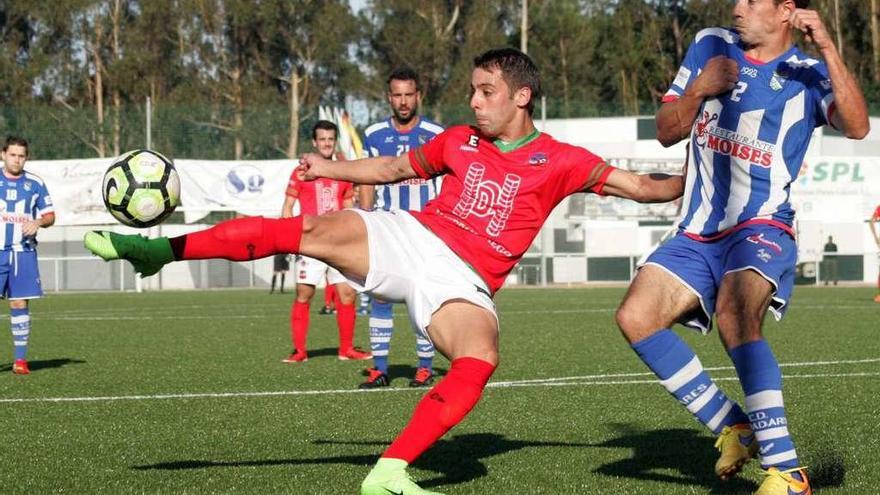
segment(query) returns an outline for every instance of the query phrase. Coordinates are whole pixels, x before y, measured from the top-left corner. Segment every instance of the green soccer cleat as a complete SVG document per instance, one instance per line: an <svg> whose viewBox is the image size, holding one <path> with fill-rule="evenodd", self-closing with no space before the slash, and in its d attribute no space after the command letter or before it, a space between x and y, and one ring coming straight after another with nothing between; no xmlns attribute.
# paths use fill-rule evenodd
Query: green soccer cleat
<svg viewBox="0 0 880 495"><path fill-rule="evenodd" d="M172 251L167 238L150 239L140 235L126 235L105 231L90 231L84 235L84 245L89 251L107 261L122 259L129 261L136 272L141 274L141 277L147 277L156 273L166 264L174 260Z"/></svg>
<svg viewBox="0 0 880 495"><path fill-rule="evenodd" d="M744 465L757 454L758 445L750 426L746 424L737 424L732 426L725 426L719 436L715 444L720 454L715 466L715 473L723 480L729 479L740 471Z"/></svg>
<svg viewBox="0 0 880 495"><path fill-rule="evenodd" d="M399 459L381 458L361 485L361 495L442 495L441 493L424 490L418 486L405 471L407 463Z"/></svg>

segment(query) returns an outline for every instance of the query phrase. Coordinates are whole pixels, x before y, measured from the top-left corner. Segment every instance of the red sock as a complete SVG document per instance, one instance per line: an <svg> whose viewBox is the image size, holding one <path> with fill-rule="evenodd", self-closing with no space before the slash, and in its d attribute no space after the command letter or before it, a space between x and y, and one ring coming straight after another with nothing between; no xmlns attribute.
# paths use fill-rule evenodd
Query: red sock
<svg viewBox="0 0 880 495"><path fill-rule="evenodd" d="M261 258L279 253L298 253L303 229L303 216L289 218L271 219L260 217L247 217L222 222L208 229L169 239L175 260L182 260L220 258L236 261L247 261Z"/></svg>
<svg viewBox="0 0 880 495"><path fill-rule="evenodd" d="M336 306L335 299L336 301L336 292L335 285L327 284L325 288L324 295L324 303L325 307L332 308Z"/></svg>
<svg viewBox="0 0 880 495"><path fill-rule="evenodd" d="M303 302L295 301L291 307L291 335L293 345L297 352L306 352L306 345L309 322L309 303Z"/></svg>
<svg viewBox="0 0 880 495"><path fill-rule="evenodd" d="M339 352L342 353L347 351L353 347L353 340L356 318L354 304L340 304L337 305L337 315L336 315L339 334Z"/></svg>
<svg viewBox="0 0 880 495"><path fill-rule="evenodd" d="M495 369L494 365L479 359L467 357L453 360L449 372L418 404L409 423L381 457L401 459L411 463L467 415L479 400L485 386Z"/></svg>

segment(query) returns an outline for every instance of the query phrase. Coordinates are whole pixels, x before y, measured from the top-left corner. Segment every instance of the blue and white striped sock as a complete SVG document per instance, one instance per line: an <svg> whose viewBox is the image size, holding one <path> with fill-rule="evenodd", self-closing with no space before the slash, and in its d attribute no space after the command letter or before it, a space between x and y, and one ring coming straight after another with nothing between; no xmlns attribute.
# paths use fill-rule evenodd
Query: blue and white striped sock
<svg viewBox="0 0 880 495"><path fill-rule="evenodd" d="M383 373L387 373L388 369L388 358L390 346L390 342L393 331L393 307L392 303L378 301L374 299L372 302L372 307L369 321L370 333L370 347L373 357L374 367Z"/></svg>
<svg viewBox="0 0 880 495"><path fill-rule="evenodd" d="M745 394L745 404L752 429L758 442L762 468L776 467L781 470L798 467L798 460L794 444L789 434L782 393L782 378L780 369L768 343L764 339L744 344L730 350L730 355L735 367Z"/></svg>
<svg viewBox="0 0 880 495"><path fill-rule="evenodd" d="M657 375L664 387L702 423L708 427L715 435L719 434L725 426L748 422L748 418L743 412L739 405L729 399L717 386L703 367L699 359L685 342L669 329L664 329L632 345L633 348L646 365Z"/></svg>
<svg viewBox="0 0 880 495"><path fill-rule="evenodd" d="M435 352L434 347L430 341L421 335L417 335L416 340L416 349L418 360L418 367L423 368L432 369L432 363Z"/></svg>
<svg viewBox="0 0 880 495"><path fill-rule="evenodd" d="M19 309L11 308L10 313L11 332L12 332L14 348L14 358L17 360L26 358L27 349L30 330L30 317L28 308Z"/></svg>

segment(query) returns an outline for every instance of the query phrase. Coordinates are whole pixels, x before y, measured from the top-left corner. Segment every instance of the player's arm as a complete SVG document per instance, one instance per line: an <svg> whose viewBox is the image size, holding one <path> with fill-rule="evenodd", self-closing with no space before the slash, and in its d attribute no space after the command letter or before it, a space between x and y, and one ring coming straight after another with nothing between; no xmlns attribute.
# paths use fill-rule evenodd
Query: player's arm
<svg viewBox="0 0 880 495"><path fill-rule="evenodd" d="M297 200L296 198L288 195L285 195L284 203L283 203L281 215L282 218L288 218L293 217L293 208Z"/></svg>
<svg viewBox="0 0 880 495"><path fill-rule="evenodd" d="M397 157L385 156L379 156L350 161L332 161L324 159L319 155L314 153L307 153L301 157L298 173L302 180L313 180L321 177L351 182L363 185L383 184L396 182L418 176L410 163L408 153Z"/></svg>
<svg viewBox="0 0 880 495"><path fill-rule="evenodd" d="M360 209L367 210L371 210L374 208L375 196L375 187L371 184L360 184L358 187L358 205Z"/></svg>
<svg viewBox="0 0 880 495"><path fill-rule="evenodd" d="M678 198L683 194L684 186L683 176L660 173L636 174L622 169L613 169L607 178L602 190L602 194L634 200L641 203L659 203L671 201Z"/></svg>
<svg viewBox="0 0 880 495"><path fill-rule="evenodd" d="M839 54L823 22L815 10L796 9L790 19L792 27L805 33L806 39L816 45L824 60L828 70L834 96L835 111L831 116L831 124L849 138L854 139L863 139L870 130L866 101L862 91L856 79L847 68Z"/></svg>
<svg viewBox="0 0 880 495"><path fill-rule="evenodd" d="M658 141L665 147L671 146L688 137L700 107L705 98L712 97L731 90L737 84L739 67L733 59L720 55L708 60L700 73L691 85L687 87L683 95L676 99L662 104L655 117Z"/></svg>
<svg viewBox="0 0 880 495"><path fill-rule="evenodd" d="M47 228L53 225L55 222L56 217L53 211L40 216L39 218L32 220L23 224L22 229L22 234L25 236L32 236L36 234L39 228Z"/></svg>
<svg viewBox="0 0 880 495"><path fill-rule="evenodd" d="M869 221L869 227L871 231L874 238L876 244L879 249L880 247L880 233L877 226L878 222L880 222L880 215L876 211ZM877 208L880 210L880 207Z"/></svg>

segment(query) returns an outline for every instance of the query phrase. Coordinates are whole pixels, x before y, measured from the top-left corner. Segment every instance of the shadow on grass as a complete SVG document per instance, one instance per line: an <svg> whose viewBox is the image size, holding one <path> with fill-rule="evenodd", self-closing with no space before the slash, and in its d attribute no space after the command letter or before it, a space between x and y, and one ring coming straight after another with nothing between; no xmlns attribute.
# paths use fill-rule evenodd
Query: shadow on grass
<svg viewBox="0 0 880 495"><path fill-rule="evenodd" d="M600 466L594 472L611 476L664 482L691 486L696 485L708 488L711 493L726 494L752 493L758 486L755 482L738 477L725 481L718 479L714 473L714 463L718 455L712 441L696 430L686 429L676 429L643 431L628 425L614 423L611 427L615 432L615 437L599 444L594 447L627 448L632 450L632 457ZM825 449L807 463L812 489L843 486L846 468L841 455L832 449ZM759 463L755 460L746 465L745 470L759 470ZM681 474L669 474L670 470Z"/></svg>
<svg viewBox="0 0 880 495"><path fill-rule="evenodd" d="M76 359L62 358L60 359L38 360L28 361L28 366L31 372L47 369L58 368L73 364L83 364L87 361ZM0 365L0 372L11 371L13 363L4 363Z"/></svg>
<svg viewBox="0 0 880 495"><path fill-rule="evenodd" d="M627 424L612 424L613 438L592 446L601 447L631 449L632 453L630 457L612 462L596 468L594 472L609 476L661 482L691 486L702 486L709 489L712 493L752 493L758 486L752 481L737 477L723 482L714 474L714 463L718 454L711 439L692 429L641 430Z"/></svg>
<svg viewBox="0 0 880 495"><path fill-rule="evenodd" d="M438 476L418 481L420 486L427 488L442 485L464 483L486 475L488 470L481 460L493 456L526 448L551 447L590 447L586 444L562 442L549 442L508 439L500 435L491 433L457 435L448 440L441 440L413 464L416 468L436 472ZM286 459L227 461L209 461L187 460L136 466L131 467L136 470L178 470L226 467L325 464L346 464L372 466L376 461L379 455L349 455L304 459ZM323 445L370 446L385 447L388 442L380 441L354 441L348 442L324 440L316 440L314 444Z"/></svg>

